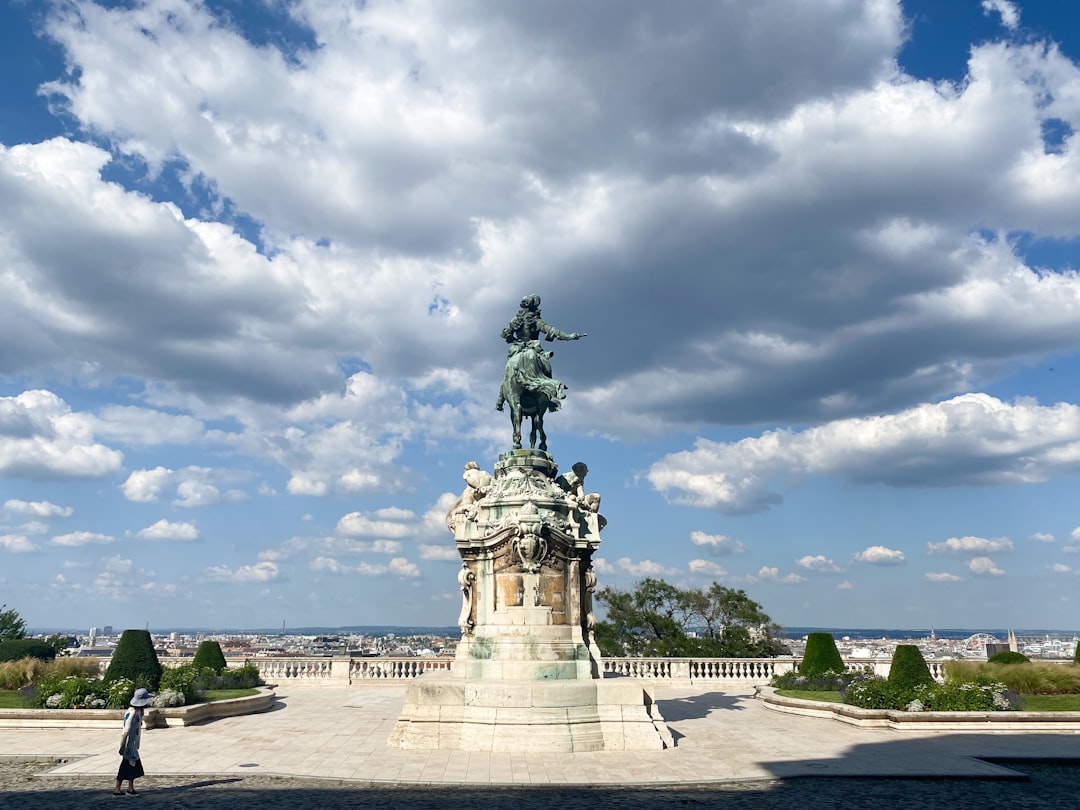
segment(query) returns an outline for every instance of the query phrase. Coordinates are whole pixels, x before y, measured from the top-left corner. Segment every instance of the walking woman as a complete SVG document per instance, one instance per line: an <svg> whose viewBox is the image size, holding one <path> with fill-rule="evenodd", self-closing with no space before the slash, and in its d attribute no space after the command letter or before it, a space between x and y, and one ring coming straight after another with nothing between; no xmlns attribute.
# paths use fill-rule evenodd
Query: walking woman
<svg viewBox="0 0 1080 810"><path fill-rule="evenodd" d="M124 728L119 751L123 758L118 771L113 795L118 796L123 795L122 784L126 779L128 785L126 793L136 795L134 780L145 775L139 752L144 710L150 704L152 697L146 689L140 687L134 693L124 717Z"/></svg>

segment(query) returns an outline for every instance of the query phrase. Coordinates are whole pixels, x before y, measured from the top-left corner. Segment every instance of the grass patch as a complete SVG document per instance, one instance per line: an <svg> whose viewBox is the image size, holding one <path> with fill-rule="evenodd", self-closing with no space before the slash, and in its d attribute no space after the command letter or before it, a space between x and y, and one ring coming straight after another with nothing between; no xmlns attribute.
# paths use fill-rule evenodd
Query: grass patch
<svg viewBox="0 0 1080 810"><path fill-rule="evenodd" d="M776 694L780 696L800 699L834 703L841 703L843 702L839 691L814 691L781 689L777 689Z"/></svg>
<svg viewBox="0 0 1080 810"><path fill-rule="evenodd" d="M258 690L253 688L246 689L230 689L206 690L206 702L211 702L231 699L251 696L259 694Z"/></svg>
<svg viewBox="0 0 1080 810"><path fill-rule="evenodd" d="M1026 695L1022 696L1021 710L1037 712L1080 712L1080 694L1070 694L1068 695Z"/></svg>
<svg viewBox="0 0 1080 810"><path fill-rule="evenodd" d="M0 708L5 709L18 709L25 708L23 701L17 690L0 690Z"/></svg>

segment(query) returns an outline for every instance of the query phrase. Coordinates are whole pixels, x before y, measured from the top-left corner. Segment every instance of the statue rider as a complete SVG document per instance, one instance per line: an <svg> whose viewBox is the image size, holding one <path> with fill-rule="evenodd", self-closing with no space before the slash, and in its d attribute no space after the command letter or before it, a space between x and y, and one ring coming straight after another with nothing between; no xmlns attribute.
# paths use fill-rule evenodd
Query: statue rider
<svg viewBox="0 0 1080 810"><path fill-rule="evenodd" d="M540 295L532 294L521 299L519 311L502 332L502 337L509 344L504 380L496 404L496 410L503 411L509 381L516 370L526 389L545 392L550 403L549 410L557 410L561 399L565 397L565 385L553 378L550 358L554 353L543 350L539 338L542 332L548 341L561 340L578 340L587 335L575 333L565 333L545 323L540 316Z"/></svg>

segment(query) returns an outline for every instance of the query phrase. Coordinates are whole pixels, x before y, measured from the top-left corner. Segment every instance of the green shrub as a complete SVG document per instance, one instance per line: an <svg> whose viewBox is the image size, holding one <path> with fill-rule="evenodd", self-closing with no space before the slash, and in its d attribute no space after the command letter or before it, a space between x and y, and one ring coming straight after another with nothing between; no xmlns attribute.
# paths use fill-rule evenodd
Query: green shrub
<svg viewBox="0 0 1080 810"><path fill-rule="evenodd" d="M928 685L934 683L927 664L920 650L914 645L903 644L897 646L892 661L888 677L889 682L903 691L909 691L920 685Z"/></svg>
<svg viewBox="0 0 1080 810"><path fill-rule="evenodd" d="M28 657L46 661L51 661L56 657L56 651L52 646L39 639L11 639L0 642L0 662L15 661Z"/></svg>
<svg viewBox="0 0 1080 810"><path fill-rule="evenodd" d="M105 698L108 708L113 709L120 709L125 708L129 705L136 688L135 682L127 678L121 677L105 683Z"/></svg>
<svg viewBox="0 0 1080 810"><path fill-rule="evenodd" d="M212 688L219 689L247 689L263 685L264 681L260 678L258 667L250 661L239 667L226 668L219 677L211 679Z"/></svg>
<svg viewBox="0 0 1080 810"><path fill-rule="evenodd" d="M105 674L105 682L111 682L119 678L131 679L137 686L143 686L153 691L157 691L162 674L162 668L155 651L149 631L128 629L123 632Z"/></svg>
<svg viewBox="0 0 1080 810"><path fill-rule="evenodd" d="M183 665L173 668L167 668L163 671L160 683L161 690L172 690L182 694L187 704L201 702L204 698L208 678L214 675L209 668L199 670L193 663Z"/></svg>
<svg viewBox="0 0 1080 810"><path fill-rule="evenodd" d="M1018 696L1011 694L1004 683L980 684L965 683L961 684L950 683L936 684L916 686L913 691L914 697L926 711L976 711L983 712L1012 710L1018 703Z"/></svg>
<svg viewBox="0 0 1080 810"><path fill-rule="evenodd" d="M912 698L909 691L904 690L883 678L873 676L854 680L844 693L844 703L867 709L885 709L902 710Z"/></svg>
<svg viewBox="0 0 1080 810"><path fill-rule="evenodd" d="M1030 659L1026 656L1018 652L1010 651L999 652L993 655L988 659L988 663L995 664L1019 664L1030 663Z"/></svg>
<svg viewBox="0 0 1080 810"><path fill-rule="evenodd" d="M1074 663L1080 665L1080 642L1078 642L1075 649L1074 656Z"/></svg>
<svg viewBox="0 0 1080 810"><path fill-rule="evenodd" d="M201 642L194 656L193 663L196 669L209 668L213 670L214 674L220 674L226 668L227 663L218 641L206 640Z"/></svg>
<svg viewBox="0 0 1080 810"><path fill-rule="evenodd" d="M808 634L805 652L798 669L799 674L809 677L820 675L829 672L845 672L845 667L832 635L824 632L816 632Z"/></svg>

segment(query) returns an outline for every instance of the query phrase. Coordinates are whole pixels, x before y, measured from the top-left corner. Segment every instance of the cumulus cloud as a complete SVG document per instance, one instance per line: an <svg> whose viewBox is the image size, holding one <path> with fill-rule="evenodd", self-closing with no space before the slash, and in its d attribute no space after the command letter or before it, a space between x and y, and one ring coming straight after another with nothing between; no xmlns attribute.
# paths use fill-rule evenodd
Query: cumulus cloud
<svg viewBox="0 0 1080 810"><path fill-rule="evenodd" d="M407 510L381 510L369 516L359 512L352 512L345 515L338 521L337 530L340 534L351 536L378 536L386 538L399 538L411 535L414 530L415 515Z"/></svg>
<svg viewBox="0 0 1080 810"><path fill-rule="evenodd" d="M80 546L92 544L109 544L115 542L115 537L105 534L86 531L77 531L73 532L54 536L51 541L52 545L65 546Z"/></svg>
<svg viewBox="0 0 1080 810"><path fill-rule="evenodd" d="M30 502L14 499L10 499L4 502L4 509L9 512L43 518L68 517L74 513L73 508L60 506L47 501L40 501Z"/></svg>
<svg viewBox="0 0 1080 810"><path fill-rule="evenodd" d="M154 503L173 495L172 505L185 508L194 508L213 505L223 502L234 502L244 500L248 497L243 490L230 486L246 479L249 475L237 471L196 466L189 466L176 471L162 466L153 468L133 471L121 485L122 492L128 500L141 503Z"/></svg>
<svg viewBox="0 0 1080 810"><path fill-rule="evenodd" d="M893 566L905 563L906 559L902 551L891 549L887 547L879 545L873 545L855 554L854 559L859 562L883 566Z"/></svg>
<svg viewBox="0 0 1080 810"><path fill-rule="evenodd" d="M614 569L610 568L603 573L612 573L616 571L638 576L652 577L672 573L670 569L661 564L648 559L635 561L628 557L620 557L614 562Z"/></svg>
<svg viewBox="0 0 1080 810"><path fill-rule="evenodd" d="M421 573L418 566L403 557L395 557L387 564L372 564L365 562L361 562L355 565L344 564L331 557L320 556L313 559L309 566L311 570L339 575L356 574L363 576L380 576L390 574L404 579L420 577Z"/></svg>
<svg viewBox="0 0 1080 810"><path fill-rule="evenodd" d="M1006 573L997 566L989 557L981 556L972 559L968 561L968 568L975 574L981 576L988 576L997 577L1002 576Z"/></svg>
<svg viewBox="0 0 1080 810"><path fill-rule="evenodd" d="M996 552L1013 551L1014 546L1011 540L1005 537L989 539L971 536L965 536L960 538L952 537L940 543L927 543L927 554L974 554L983 555Z"/></svg>
<svg viewBox="0 0 1080 810"><path fill-rule="evenodd" d="M21 534L0 534L0 548L15 553L27 553L36 552L41 550L40 546L36 545L25 536Z"/></svg>
<svg viewBox="0 0 1080 810"><path fill-rule="evenodd" d="M981 5L985 16L994 13L999 14L1002 26L1011 31L1015 31L1020 26L1020 10L1016 3L1006 0L982 0Z"/></svg>
<svg viewBox="0 0 1080 810"><path fill-rule="evenodd" d="M455 546L449 544L441 545L436 545L420 544L420 555L422 560L433 560L456 561L461 558Z"/></svg>
<svg viewBox="0 0 1080 810"><path fill-rule="evenodd" d="M1049 566L1050 570L1055 573L1071 573L1074 569L1068 565L1060 563L1056 563Z"/></svg>
<svg viewBox="0 0 1080 810"><path fill-rule="evenodd" d="M835 587L839 590L850 590L854 589L854 585L848 580L843 580Z"/></svg>
<svg viewBox="0 0 1080 810"><path fill-rule="evenodd" d="M961 577L947 572L927 572L925 575L925 579L930 582L945 583L949 583L961 581Z"/></svg>
<svg viewBox="0 0 1080 810"><path fill-rule="evenodd" d="M841 420L803 431L777 430L729 444L698 439L694 450L672 454L653 465L648 474L649 482L676 503L712 508L728 513L759 511L783 500L776 487L805 474L838 474L854 483L882 483L893 486L1015 483L1041 481L1055 475L1080 470L1080 407L1065 402L1048 408L1026 399L1009 404L986 394L967 394L936 404L926 404L892 415Z"/></svg>
<svg viewBox="0 0 1080 810"><path fill-rule="evenodd" d="M745 552L745 545L741 542L724 535L712 535L699 531L693 531L690 536L694 545L707 547L710 554L717 556L726 556L732 554Z"/></svg>
<svg viewBox="0 0 1080 810"><path fill-rule="evenodd" d="M251 565L242 566L234 570L228 565L213 566L205 570L204 575L206 580L214 582L231 582L236 583L281 581L283 577L277 564L271 561L261 561Z"/></svg>
<svg viewBox="0 0 1080 810"><path fill-rule="evenodd" d="M167 540L194 541L199 539L199 533L194 524L187 522L172 522L162 519L137 532L136 536L142 539L155 540Z"/></svg>
<svg viewBox="0 0 1080 810"><path fill-rule="evenodd" d="M846 569L822 555L806 555L796 561L797 567L815 573L841 573Z"/></svg>
<svg viewBox="0 0 1080 810"><path fill-rule="evenodd" d="M729 574L725 568L714 562L702 559L691 559L688 564L688 568L691 573L700 574L716 577L725 577Z"/></svg>
<svg viewBox="0 0 1080 810"><path fill-rule="evenodd" d="M100 478L116 472L120 469L123 457L121 453L95 441L91 424L85 415L73 412L64 400L48 390L28 390L14 397L0 397L0 476L36 480L91 479Z"/></svg>
<svg viewBox="0 0 1080 810"><path fill-rule="evenodd" d="M1049 544L1055 542L1055 537L1053 534L1042 532L1037 532L1032 534L1029 539L1035 542Z"/></svg>
<svg viewBox="0 0 1080 810"><path fill-rule="evenodd" d="M756 575L758 579L766 581L772 581L784 584L794 584L801 583L806 581L805 577L793 572L789 573L785 575L781 575L777 567L762 566Z"/></svg>

